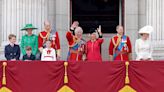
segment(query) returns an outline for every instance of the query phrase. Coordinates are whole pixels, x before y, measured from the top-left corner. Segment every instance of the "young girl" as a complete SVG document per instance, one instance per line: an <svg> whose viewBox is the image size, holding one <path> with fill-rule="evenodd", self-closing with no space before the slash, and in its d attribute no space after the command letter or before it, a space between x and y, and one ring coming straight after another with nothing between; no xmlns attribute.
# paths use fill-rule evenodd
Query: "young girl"
<svg viewBox="0 0 164 92"><path fill-rule="evenodd" d="M46 46L43 50L41 57L41 61L56 61L56 55L55 48L54 50L51 46L51 44L52 46L51 41L47 40L49 41L46 41Z"/></svg>

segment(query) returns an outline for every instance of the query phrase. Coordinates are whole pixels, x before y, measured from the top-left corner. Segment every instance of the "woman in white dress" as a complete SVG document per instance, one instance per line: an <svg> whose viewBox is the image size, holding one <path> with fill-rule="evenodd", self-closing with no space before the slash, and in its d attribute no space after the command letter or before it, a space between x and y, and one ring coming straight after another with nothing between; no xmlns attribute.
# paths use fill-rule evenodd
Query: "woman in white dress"
<svg viewBox="0 0 164 92"><path fill-rule="evenodd" d="M153 48L151 44L151 42L149 38L150 35L153 30L153 27L151 26L146 26L144 27L139 30L139 34L141 35L141 38L137 39L135 43L135 51L137 55L136 61L137 60L138 61L143 60L148 61L153 60L152 54L153 50Z"/></svg>

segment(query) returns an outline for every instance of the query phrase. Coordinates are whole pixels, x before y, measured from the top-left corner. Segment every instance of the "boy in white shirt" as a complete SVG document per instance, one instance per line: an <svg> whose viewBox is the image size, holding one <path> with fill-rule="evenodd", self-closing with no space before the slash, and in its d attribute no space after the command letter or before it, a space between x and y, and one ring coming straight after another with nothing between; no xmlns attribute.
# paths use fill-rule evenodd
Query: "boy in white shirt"
<svg viewBox="0 0 164 92"><path fill-rule="evenodd" d="M46 41L46 46L43 50L41 57L41 61L56 61L56 54L55 50L51 47L52 43L51 45L51 41Z"/></svg>

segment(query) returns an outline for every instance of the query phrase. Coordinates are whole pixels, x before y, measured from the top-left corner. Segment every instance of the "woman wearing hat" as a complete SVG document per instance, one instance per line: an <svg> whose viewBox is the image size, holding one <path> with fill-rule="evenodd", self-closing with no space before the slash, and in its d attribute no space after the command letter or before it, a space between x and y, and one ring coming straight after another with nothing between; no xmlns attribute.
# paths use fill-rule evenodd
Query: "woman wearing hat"
<svg viewBox="0 0 164 92"><path fill-rule="evenodd" d="M102 38L101 26L99 26L99 28L97 30L93 29L90 30L90 39L86 44L86 55L87 59L86 57L87 61L95 61L95 60L99 62L102 61L101 53L100 52L101 48L101 44L102 44L104 40Z"/></svg>
<svg viewBox="0 0 164 92"><path fill-rule="evenodd" d="M141 38L137 39L135 45L135 51L137 55L136 61L137 60L153 60L152 55L153 49L151 43L150 39L149 41L149 36L153 30L153 27L151 26L146 26L144 27L139 30L139 34L141 35Z"/></svg>
<svg viewBox="0 0 164 92"><path fill-rule="evenodd" d="M35 29L38 29L36 28L31 24L26 24L24 28L20 30L24 31L22 30L24 30L28 33L26 35L22 36L21 45L21 50L24 56L26 53L26 47L29 46L32 48L32 54L35 55L37 54L38 50L38 37L34 34L31 32Z"/></svg>

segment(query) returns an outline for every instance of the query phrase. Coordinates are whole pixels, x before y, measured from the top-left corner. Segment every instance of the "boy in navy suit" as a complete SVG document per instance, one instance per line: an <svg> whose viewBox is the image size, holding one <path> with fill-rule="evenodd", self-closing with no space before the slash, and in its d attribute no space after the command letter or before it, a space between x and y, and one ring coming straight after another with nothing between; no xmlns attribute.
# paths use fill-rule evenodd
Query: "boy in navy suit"
<svg viewBox="0 0 164 92"><path fill-rule="evenodd" d="M20 56L20 49L19 45L14 44L16 43L16 36L14 34L10 34L8 37L10 43L9 44L5 46L5 57L7 60L16 61L14 60L19 60Z"/></svg>

